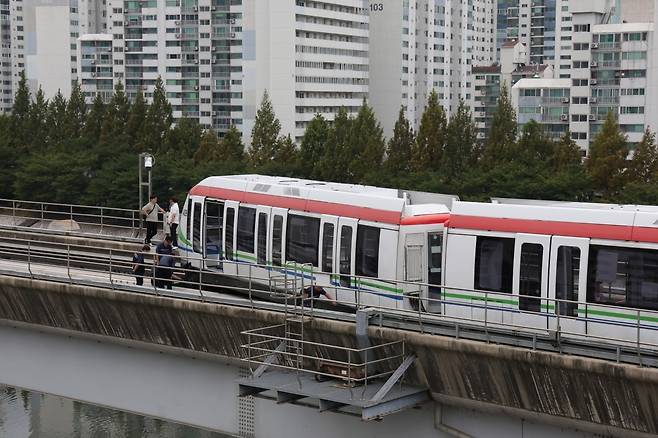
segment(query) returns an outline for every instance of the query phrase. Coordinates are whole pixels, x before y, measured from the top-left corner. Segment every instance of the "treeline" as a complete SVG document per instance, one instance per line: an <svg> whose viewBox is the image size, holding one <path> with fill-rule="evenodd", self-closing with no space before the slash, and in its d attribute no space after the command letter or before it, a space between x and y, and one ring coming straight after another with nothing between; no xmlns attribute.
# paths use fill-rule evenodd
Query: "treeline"
<svg viewBox="0 0 658 438"><path fill-rule="evenodd" d="M5 163L0 169L0 197L136 208L138 154L147 151L155 155L154 192L163 198L172 195L182 197L190 187L206 176L249 172L457 194L463 199L485 200L493 196L563 200L582 200L658 204L658 153L654 134L648 130L628 161L628 141L611 113L591 145L589 157L585 160L568 132L558 141L551 140L537 122L529 122L519 133L514 112L506 89L501 94L487 141L479 142L471 111L463 101L450 121L433 91L430 95L416 133L400 108L392 139L386 139L372 109L365 101L354 118L341 108L331 123L318 113L309 124L298 147L289 135L282 135L280 123L266 93L257 112L249 149L245 151L240 132L233 126L220 140L212 130L204 131L195 120L185 118L173 124L172 111L161 80L157 81L152 101L149 105L140 93L130 102L119 83L111 100L105 104L99 96L88 109L79 86L75 83L68 99L59 94L47 102L41 89L31 94L23 75L16 95L11 115L0 116L0 151Z"/></svg>

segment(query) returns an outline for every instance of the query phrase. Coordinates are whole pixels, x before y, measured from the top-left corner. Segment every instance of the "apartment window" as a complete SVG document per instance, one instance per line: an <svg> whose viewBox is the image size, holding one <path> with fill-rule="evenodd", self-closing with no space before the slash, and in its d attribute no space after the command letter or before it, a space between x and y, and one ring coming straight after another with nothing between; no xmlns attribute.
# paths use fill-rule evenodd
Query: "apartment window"
<svg viewBox="0 0 658 438"><path fill-rule="evenodd" d="M572 104L587 104L588 102L588 98L586 97L573 97L572 100Z"/></svg>

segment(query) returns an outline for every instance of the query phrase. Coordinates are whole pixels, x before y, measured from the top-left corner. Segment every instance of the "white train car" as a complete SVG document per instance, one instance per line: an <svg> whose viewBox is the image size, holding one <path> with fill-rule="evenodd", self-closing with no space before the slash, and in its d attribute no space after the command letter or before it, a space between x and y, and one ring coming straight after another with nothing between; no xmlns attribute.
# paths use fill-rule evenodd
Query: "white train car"
<svg viewBox="0 0 658 438"><path fill-rule="evenodd" d="M445 222L449 219L449 206L456 197L365 186L256 175L234 175L207 178L191 189L183 209L178 234L179 247L183 258L191 265L202 270L216 272L229 285L245 284L245 264L264 290L273 288L270 280L272 271L292 276L301 275L309 282L331 288L341 302L354 302L398 308L408 308L419 302L412 295L424 297L438 295L439 289L425 286L401 285L395 280L437 284L441 283L442 249ZM298 265L306 266L302 275Z"/></svg>
<svg viewBox="0 0 658 438"><path fill-rule="evenodd" d="M497 200L492 203L454 202L446 235L443 310L444 315L483 321L485 317L485 294L487 302L487 320L543 329L556 329L558 324L566 332L599 336L604 339L638 340L658 344L658 207L506 200Z"/></svg>

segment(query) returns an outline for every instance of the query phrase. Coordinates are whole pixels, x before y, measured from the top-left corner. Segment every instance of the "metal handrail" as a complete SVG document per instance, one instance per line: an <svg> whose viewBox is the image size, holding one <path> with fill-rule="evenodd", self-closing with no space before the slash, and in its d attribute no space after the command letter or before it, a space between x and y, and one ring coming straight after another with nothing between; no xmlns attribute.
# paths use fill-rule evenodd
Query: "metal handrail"
<svg viewBox="0 0 658 438"><path fill-rule="evenodd" d="M643 319L658 317L658 312L620 306L596 304L560 299L510 294L391 279L379 279L361 276L350 276L350 283L361 284L359 280L375 280L392 284L399 289L403 284L411 290L412 285L417 291L425 287L441 288L440 298L417 296L405 296L417 305L415 309L372 302L365 304L361 296L370 293L359 287L324 286L327 290L334 291L336 302L358 308L371 308L385 316L400 317L416 322L421 332L424 325L435 322L454 323L455 327L463 326L484 327L486 332L494 328L499 330L522 331L554 337L558 340L566 336L576 339L596 340L609 345L619 345L636 349L639 357L647 350L658 351L658 345L643 338ZM79 273L92 272L112 276L109 286L116 289L126 289L134 292L134 286L122 283L135 276L130 272L132 251L105 248L92 246L38 241L24 238L2 238L6 242L12 242L14 247L0 246L0 258L19 257L27 266L28 275L32 278L38 275L38 266L51 266L58 263L66 265L66 271L61 277L62 281L70 282L81 281ZM632 317L637 328L633 339L621 337L602 336L571 330L565 326L566 321L606 324L591 317L591 308L603 306L608 310L621 311ZM240 292L249 296L249 305L254 309L260 304L253 296L255 292L267 292L273 275L277 275L281 270L299 275L302 267L262 265L236 261L222 260L222 264L249 265L247 276L242 275L248 286L223 287L223 291ZM511 298L530 298L539 301L541 312L514 309L516 313L546 318L556 318L556 324L540 327L493 319L492 313L512 305L502 302ZM464 305L467 301L447 298L444 292L452 291L480 294L468 304L484 311L484 319L431 313L421 307L426 304L445 306L456 304ZM225 274L197 268L174 268L174 272L193 273L203 273L198 281L184 280L187 285L184 290L196 290L200 297L191 299L208 300L207 291L218 286L212 278ZM302 314L314 315L313 310L319 300L310 297L303 300L305 304L301 308ZM562 306L574 305L577 316L563 314L555 311ZM354 301L343 299L337 291L349 291ZM155 270L152 262L144 264L152 269L151 273L142 277L154 279ZM157 294L167 295L166 291L153 285L152 290ZM103 260L82 258L91 252ZM300 283L313 284L315 280L307 280L302 274ZM203 264L218 261L212 258L205 258Z"/></svg>

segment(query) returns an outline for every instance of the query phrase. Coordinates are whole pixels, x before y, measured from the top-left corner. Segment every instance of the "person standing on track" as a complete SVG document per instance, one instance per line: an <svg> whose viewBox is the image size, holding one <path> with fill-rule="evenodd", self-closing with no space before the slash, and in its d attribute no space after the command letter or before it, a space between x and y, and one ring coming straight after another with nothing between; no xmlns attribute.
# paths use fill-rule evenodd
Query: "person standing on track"
<svg viewBox="0 0 658 438"><path fill-rule="evenodd" d="M169 212L168 221L170 228L170 234L172 239L172 243L173 249L177 249L178 245L177 238L177 229L179 224L180 216L179 211L179 207L177 202L177 198L172 196L169 201Z"/></svg>
<svg viewBox="0 0 658 438"><path fill-rule="evenodd" d="M146 234L145 244L151 244L151 238L157 234L158 216L159 213L164 213L164 211L157 203L158 199L156 195L152 194L150 196L150 200L142 209L142 213L145 217L146 227L147 227Z"/></svg>

